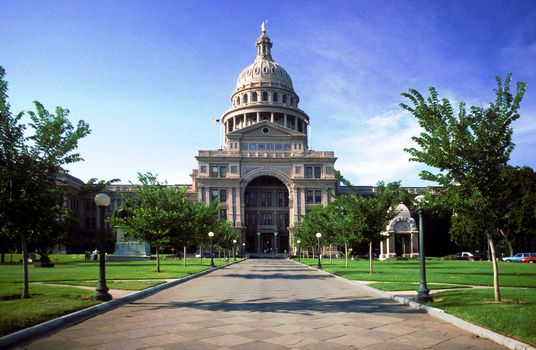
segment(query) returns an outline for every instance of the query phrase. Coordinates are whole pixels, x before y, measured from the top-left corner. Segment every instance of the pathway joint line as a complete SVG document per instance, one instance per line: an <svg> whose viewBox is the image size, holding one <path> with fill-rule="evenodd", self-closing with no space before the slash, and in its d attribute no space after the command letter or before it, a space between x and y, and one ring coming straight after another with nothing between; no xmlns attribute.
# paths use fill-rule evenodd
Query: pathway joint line
<svg viewBox="0 0 536 350"><path fill-rule="evenodd" d="M382 297L388 299L407 305L412 308L420 310L440 319L450 323L458 327L474 334L491 340L498 344L513 350L536 350L536 348L530 345L517 340L492 331L459 318L448 313L440 309L424 305L403 297L394 295L384 291L378 290L359 281L349 280L324 270L320 270L312 266L291 260L295 263L306 266L311 269L319 271L352 285L357 285L362 288Z"/></svg>
<svg viewBox="0 0 536 350"><path fill-rule="evenodd" d="M224 265L207 269L199 272L176 280L171 282L165 283L120 297L116 299L86 308L36 325L7 335L0 338L0 349L12 347L29 339L38 337L59 329L76 324L102 313L112 310L122 305L148 296L183 283L235 264L245 261L247 259L243 259L235 262L230 262Z"/></svg>

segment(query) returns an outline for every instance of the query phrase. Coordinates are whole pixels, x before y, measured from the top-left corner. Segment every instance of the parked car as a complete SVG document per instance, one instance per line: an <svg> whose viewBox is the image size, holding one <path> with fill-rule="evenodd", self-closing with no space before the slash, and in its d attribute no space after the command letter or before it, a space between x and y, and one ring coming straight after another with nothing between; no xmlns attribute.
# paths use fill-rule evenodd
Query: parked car
<svg viewBox="0 0 536 350"><path fill-rule="evenodd" d="M195 258L202 258L200 257L206 258L210 258L211 256L210 252L203 252L202 255L202 257L200 253L196 253L195 256ZM216 257L216 255L214 252L213 257Z"/></svg>
<svg viewBox="0 0 536 350"><path fill-rule="evenodd" d="M518 253L513 256L503 257L502 260L506 262L522 262L522 260L523 258L536 257L536 253Z"/></svg>
<svg viewBox="0 0 536 350"><path fill-rule="evenodd" d="M457 253L453 256L458 260L468 260L472 261L477 260L482 260L482 257L477 253L464 252L460 252L458 253Z"/></svg>
<svg viewBox="0 0 536 350"><path fill-rule="evenodd" d="M535 253L532 254L535 254L534 256L522 258L521 261L521 262L526 263L536 263L536 255Z"/></svg>

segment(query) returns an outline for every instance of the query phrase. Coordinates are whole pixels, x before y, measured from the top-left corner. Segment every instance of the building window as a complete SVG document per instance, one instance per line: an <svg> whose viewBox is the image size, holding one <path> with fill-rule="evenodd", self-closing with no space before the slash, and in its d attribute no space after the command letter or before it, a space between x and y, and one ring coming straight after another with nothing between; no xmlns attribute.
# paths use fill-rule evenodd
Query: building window
<svg viewBox="0 0 536 350"><path fill-rule="evenodd" d="M257 92L253 92L251 96L251 98L252 102L256 102L258 100L258 96Z"/></svg>
<svg viewBox="0 0 536 350"><path fill-rule="evenodd" d="M261 206L264 207L271 207L272 205L272 193L270 192L261 192Z"/></svg>
<svg viewBox="0 0 536 350"><path fill-rule="evenodd" d="M219 176L222 178L226 178L227 170L227 166L225 165L221 165L223 166L220 166L219 172Z"/></svg>
<svg viewBox="0 0 536 350"><path fill-rule="evenodd" d="M226 220L227 218L227 209L220 209L220 211L219 218L223 220Z"/></svg>
<svg viewBox="0 0 536 350"><path fill-rule="evenodd" d="M273 149L273 144L269 143L270 144L266 144L266 148L268 151L272 151Z"/></svg>
<svg viewBox="0 0 536 350"><path fill-rule="evenodd" d="M321 203L321 190L315 190L315 197L314 199L315 203Z"/></svg>
<svg viewBox="0 0 536 350"><path fill-rule="evenodd" d="M277 151L281 151L283 149L283 145L281 144L275 144L275 150Z"/></svg>
<svg viewBox="0 0 536 350"><path fill-rule="evenodd" d="M263 93L262 91L262 101L268 101L268 94L265 90Z"/></svg>
<svg viewBox="0 0 536 350"><path fill-rule="evenodd" d="M220 201L221 203L225 203L227 200L227 190L225 189L221 189L220 192Z"/></svg>
<svg viewBox="0 0 536 350"><path fill-rule="evenodd" d="M200 172L202 173L206 173L207 171L207 166L205 165L201 165L200 168Z"/></svg>
<svg viewBox="0 0 536 350"><path fill-rule="evenodd" d="M248 102L248 95L246 94L243 95L243 100L246 105Z"/></svg>
<svg viewBox="0 0 536 350"><path fill-rule="evenodd" d="M291 144L284 144L284 150L286 151L290 151L291 149Z"/></svg>
<svg viewBox="0 0 536 350"><path fill-rule="evenodd" d="M272 213L265 213L264 211L261 215L261 225L272 225Z"/></svg>
<svg viewBox="0 0 536 350"><path fill-rule="evenodd" d="M308 178L313 178L313 167L309 166L306 166L305 169L305 177Z"/></svg>
<svg viewBox="0 0 536 350"><path fill-rule="evenodd" d="M257 148L257 144L255 143L250 143L249 146L249 150L256 150Z"/></svg>
<svg viewBox="0 0 536 350"><path fill-rule="evenodd" d="M306 166L305 169L305 177L308 178L317 178L317 179L321 178L321 167L319 166Z"/></svg>
<svg viewBox="0 0 536 350"><path fill-rule="evenodd" d="M264 151L265 149L265 144L263 143L259 143L258 146L258 150L260 151Z"/></svg>
<svg viewBox="0 0 536 350"><path fill-rule="evenodd" d="M238 172L238 167L236 165L232 165L231 168L231 173L233 174L237 174Z"/></svg>
<svg viewBox="0 0 536 350"><path fill-rule="evenodd" d="M273 95L273 101L275 102L279 102L278 99L279 101L279 97L277 92L276 91Z"/></svg>
<svg viewBox="0 0 536 350"><path fill-rule="evenodd" d="M218 200L219 192L217 189L213 189L212 191L211 189L211 202L213 202L217 200Z"/></svg>
<svg viewBox="0 0 536 350"><path fill-rule="evenodd" d="M237 105L240 105L240 97L237 97L236 102Z"/></svg>
<svg viewBox="0 0 536 350"><path fill-rule="evenodd" d="M287 102L287 95L283 95L282 103L286 104Z"/></svg>
<svg viewBox="0 0 536 350"><path fill-rule="evenodd" d="M314 202L314 191L312 190L307 190L306 193L306 203L309 204L313 204Z"/></svg>
<svg viewBox="0 0 536 350"><path fill-rule="evenodd" d="M299 174L297 175L301 174L302 168L301 166L295 166L295 171L294 169L295 174Z"/></svg>
<svg viewBox="0 0 536 350"><path fill-rule="evenodd" d="M210 176L213 177L218 177L219 171L219 167L217 166L211 166L211 172Z"/></svg>
<svg viewBox="0 0 536 350"><path fill-rule="evenodd" d="M247 194L246 192L245 198L246 206L251 207L256 207L256 192L248 192Z"/></svg>

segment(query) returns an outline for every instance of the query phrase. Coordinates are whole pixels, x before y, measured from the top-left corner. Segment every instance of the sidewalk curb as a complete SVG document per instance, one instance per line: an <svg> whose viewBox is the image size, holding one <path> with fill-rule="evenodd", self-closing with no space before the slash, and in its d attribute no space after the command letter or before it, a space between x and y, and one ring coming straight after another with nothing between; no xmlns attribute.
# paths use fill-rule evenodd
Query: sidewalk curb
<svg viewBox="0 0 536 350"><path fill-rule="evenodd" d="M125 296L65 315L16 332L12 333L0 338L0 349L12 347L20 343L53 331L57 329L76 324L97 315L118 307L122 305L148 296L191 280L238 263L247 260L243 259L238 261L229 263L225 265L207 269L202 271L179 279L174 281L165 283L149 288L129 294Z"/></svg>
<svg viewBox="0 0 536 350"><path fill-rule="evenodd" d="M486 338L491 340L498 344L513 350L536 350L536 348L515 339L508 337L471 323L449 314L442 310L424 305L413 301L403 297L398 296L376 289L358 281L352 281L326 271L292 260L290 260L308 267L316 271L320 271L346 283L356 286L356 285L372 293L382 297L388 299L407 305L412 308L420 310L440 319L450 323L462 329L472 333L478 336Z"/></svg>

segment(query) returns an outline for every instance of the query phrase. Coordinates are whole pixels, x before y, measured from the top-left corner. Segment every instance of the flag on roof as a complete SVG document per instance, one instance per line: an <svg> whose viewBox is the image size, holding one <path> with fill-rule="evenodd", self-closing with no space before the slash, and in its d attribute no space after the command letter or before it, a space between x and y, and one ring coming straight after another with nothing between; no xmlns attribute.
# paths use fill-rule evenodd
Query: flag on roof
<svg viewBox="0 0 536 350"><path fill-rule="evenodd" d="M220 119L211 118L211 123L214 124L218 124L220 123Z"/></svg>

